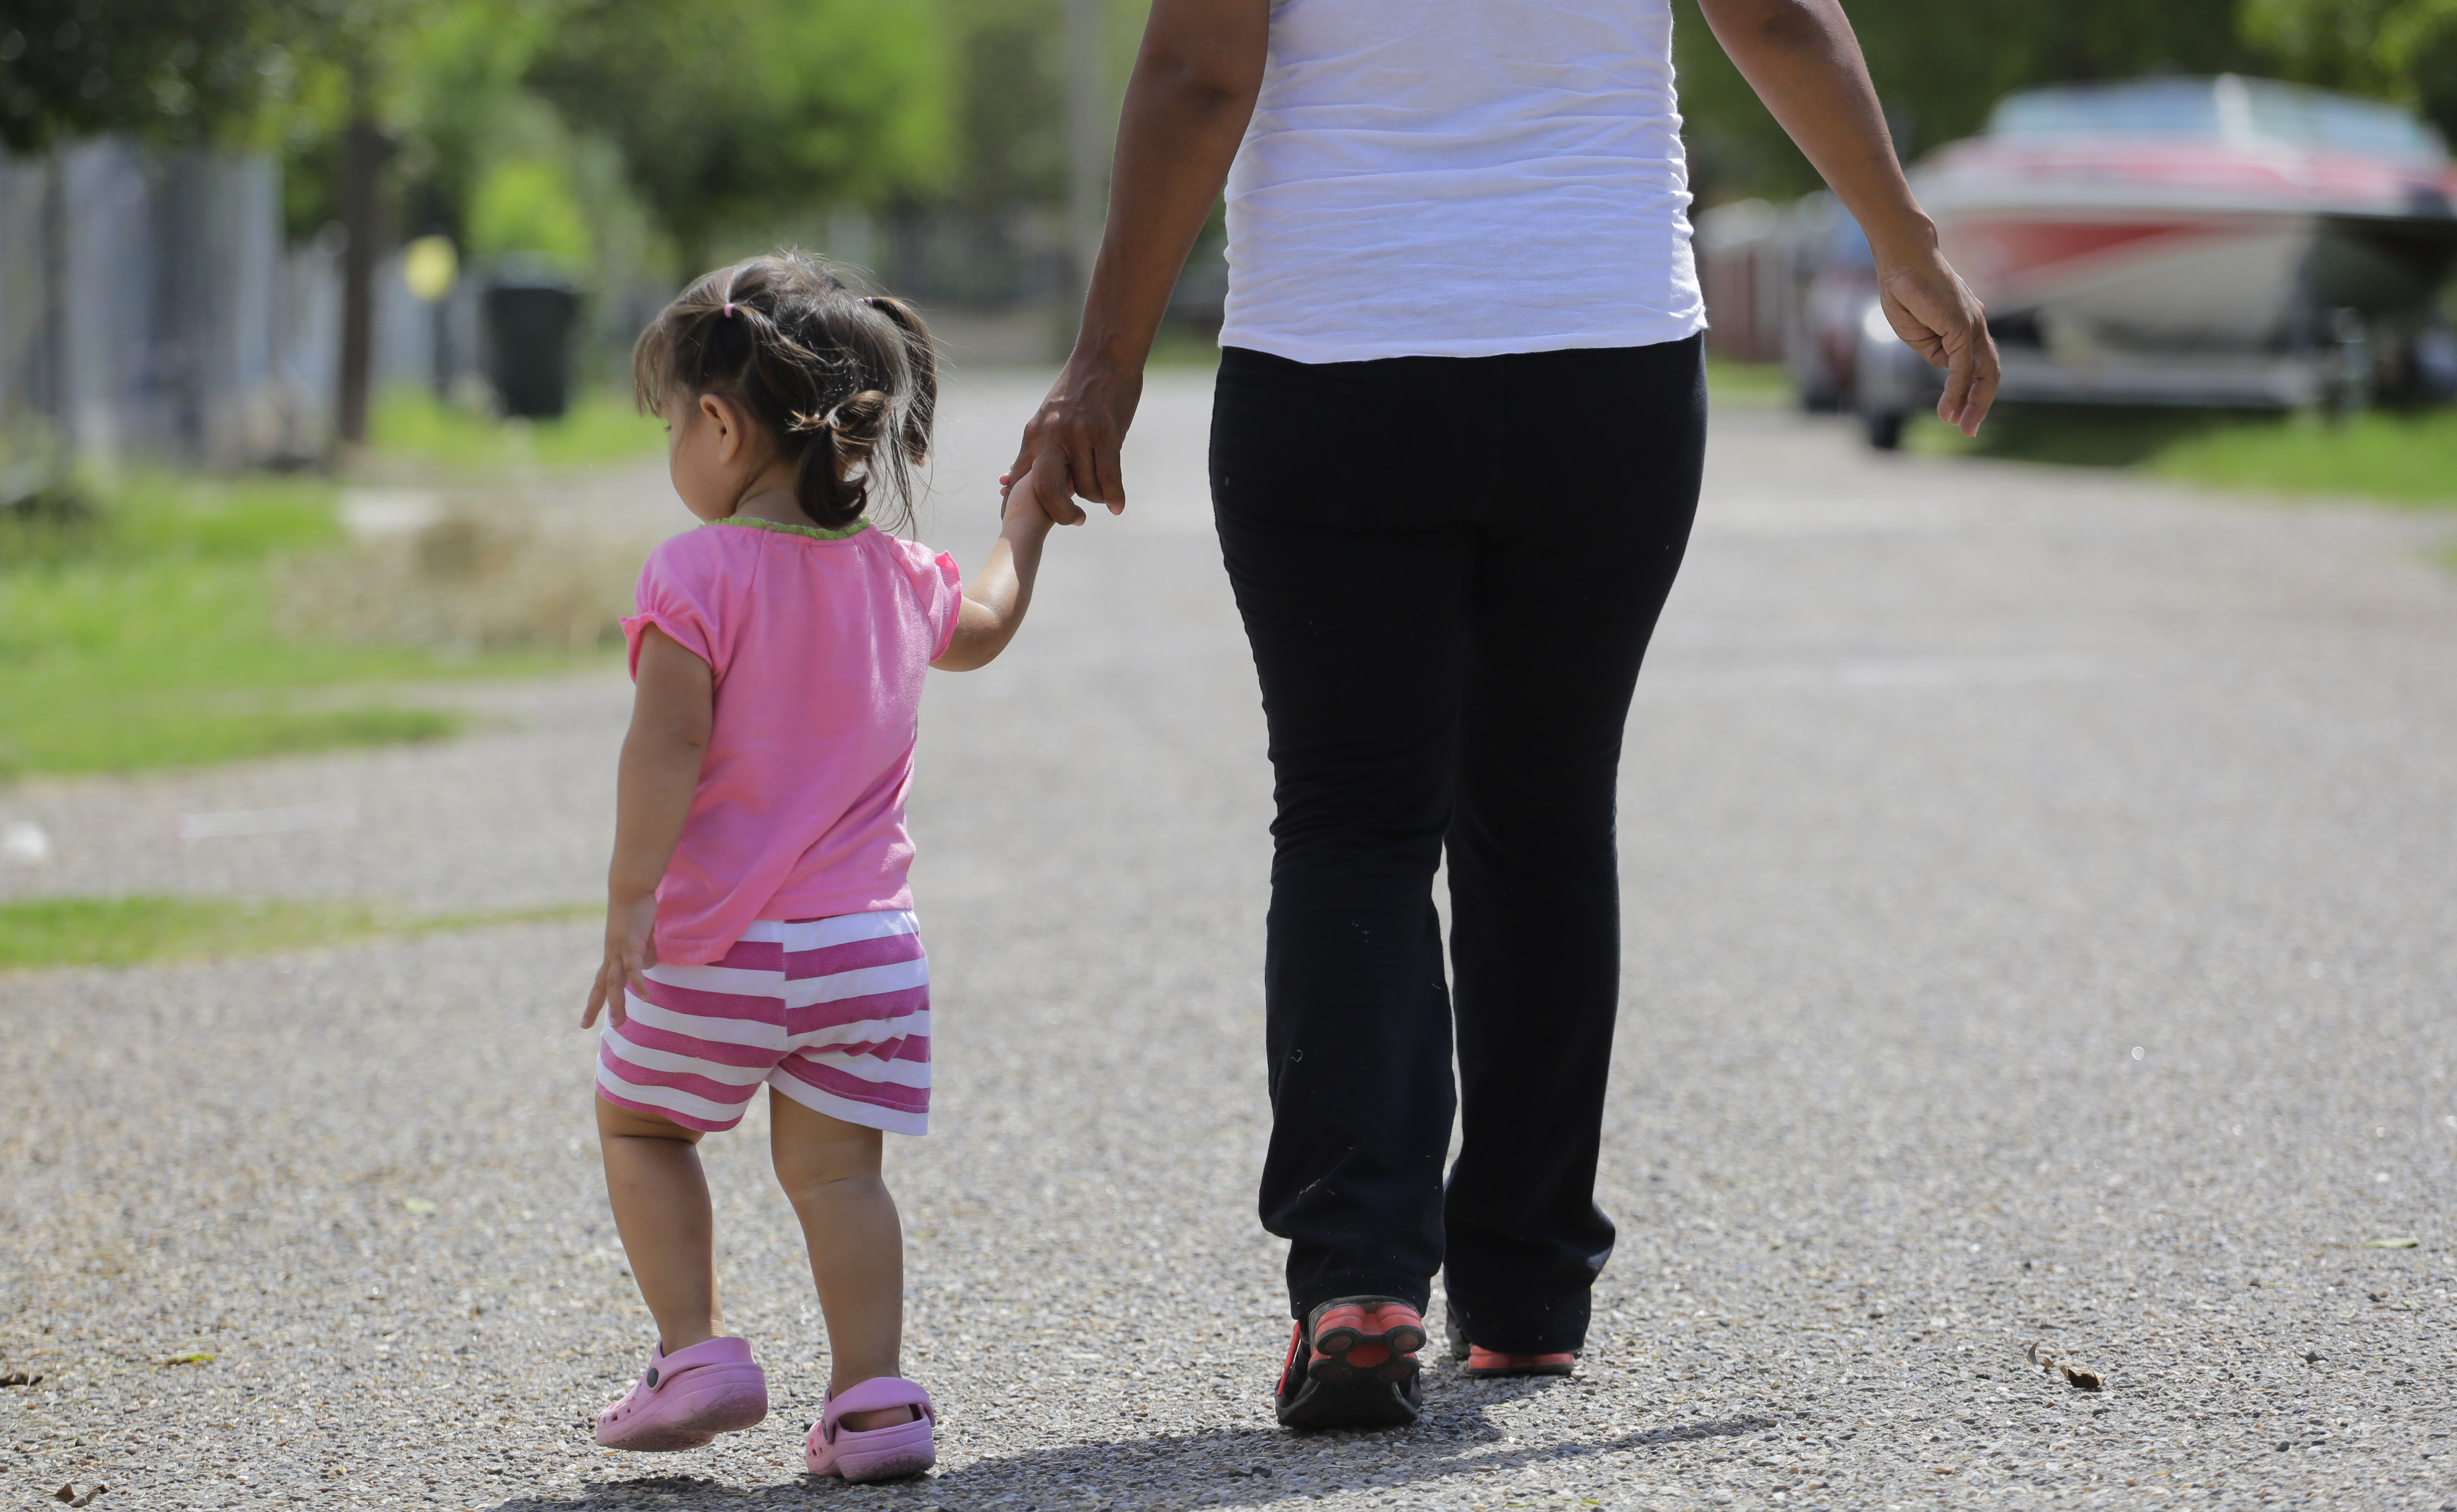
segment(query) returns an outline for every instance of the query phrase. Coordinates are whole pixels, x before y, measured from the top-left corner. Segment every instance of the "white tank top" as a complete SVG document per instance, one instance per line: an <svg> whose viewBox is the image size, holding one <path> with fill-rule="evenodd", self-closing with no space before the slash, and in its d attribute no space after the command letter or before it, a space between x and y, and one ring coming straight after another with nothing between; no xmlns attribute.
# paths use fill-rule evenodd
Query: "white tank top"
<svg viewBox="0 0 2457 1512"><path fill-rule="evenodd" d="M1466 356L1658 343L1692 336L1705 321L1689 245L1686 175L1670 58L1671 20L1667 0L1273 0L1265 82L1227 187L1228 289L1221 342L1313 363L1414 355Z"/></svg>

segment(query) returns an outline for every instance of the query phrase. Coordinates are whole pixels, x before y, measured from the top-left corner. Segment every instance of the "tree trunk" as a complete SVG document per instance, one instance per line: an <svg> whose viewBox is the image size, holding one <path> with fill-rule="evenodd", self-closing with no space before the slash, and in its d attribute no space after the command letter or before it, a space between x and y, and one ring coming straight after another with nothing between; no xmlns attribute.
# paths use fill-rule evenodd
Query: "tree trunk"
<svg viewBox="0 0 2457 1512"><path fill-rule="evenodd" d="M376 274L385 237L382 185L382 173L394 148L372 118L365 79L354 79L354 112L341 139L338 209L344 233L342 321L338 404L339 438L347 445L362 444L367 436L375 321Z"/></svg>

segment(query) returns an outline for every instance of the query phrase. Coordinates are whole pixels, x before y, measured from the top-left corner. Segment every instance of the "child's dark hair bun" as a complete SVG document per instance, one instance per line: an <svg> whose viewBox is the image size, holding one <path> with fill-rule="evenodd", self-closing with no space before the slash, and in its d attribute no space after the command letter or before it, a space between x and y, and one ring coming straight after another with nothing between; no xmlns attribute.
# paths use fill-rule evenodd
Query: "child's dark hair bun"
<svg viewBox="0 0 2457 1512"><path fill-rule="evenodd" d="M936 401L936 361L931 338L918 313L893 297L857 296L819 258L789 249L745 260L695 279L643 333L633 352L633 378L639 404L654 412L671 397L721 393L743 404L796 463L795 493L802 511L818 526L842 529L870 513L892 508L891 526L909 521L913 499L911 469L927 460Z"/></svg>

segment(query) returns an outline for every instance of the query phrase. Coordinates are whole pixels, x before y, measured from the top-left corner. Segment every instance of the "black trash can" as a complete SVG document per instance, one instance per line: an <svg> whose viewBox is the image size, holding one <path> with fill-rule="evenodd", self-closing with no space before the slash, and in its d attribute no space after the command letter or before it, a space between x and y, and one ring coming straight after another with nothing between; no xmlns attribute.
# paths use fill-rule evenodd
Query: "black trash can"
<svg viewBox="0 0 2457 1512"><path fill-rule="evenodd" d="M570 349L580 300L569 282L548 276L497 276L485 288L483 298L489 377L507 414L534 419L562 417L568 407Z"/></svg>

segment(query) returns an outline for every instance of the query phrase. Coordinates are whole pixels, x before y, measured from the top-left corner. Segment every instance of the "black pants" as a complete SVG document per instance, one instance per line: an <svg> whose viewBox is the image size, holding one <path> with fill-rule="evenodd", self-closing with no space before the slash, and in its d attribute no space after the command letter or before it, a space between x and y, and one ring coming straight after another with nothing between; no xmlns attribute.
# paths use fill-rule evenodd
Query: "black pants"
<svg viewBox="0 0 2457 1512"><path fill-rule="evenodd" d="M1623 725L1644 650L1683 555L1697 501L1705 423L1701 344L1695 339L1646 347L1309 365L1236 348L1223 353L1212 424L1210 478L1223 553L1259 671L1278 804L1265 976L1273 1127L1259 1202L1265 1227L1291 1241L1288 1277L1296 1317L1335 1297L1375 1293L1425 1304L1435 1270L1475 1342L1503 1352L1555 1352L1583 1344L1591 1289L1616 1236L1592 1195L1620 978L1615 802ZM1447 848L1456 991L1447 991L1432 882ZM1441 1171L1456 1110L1462 1113L1462 1151L1445 1184Z"/></svg>

